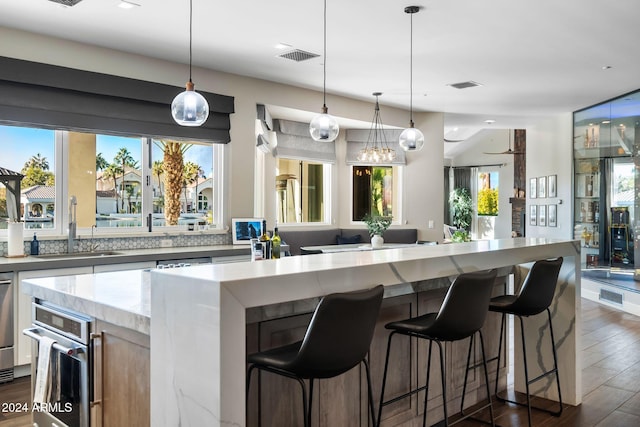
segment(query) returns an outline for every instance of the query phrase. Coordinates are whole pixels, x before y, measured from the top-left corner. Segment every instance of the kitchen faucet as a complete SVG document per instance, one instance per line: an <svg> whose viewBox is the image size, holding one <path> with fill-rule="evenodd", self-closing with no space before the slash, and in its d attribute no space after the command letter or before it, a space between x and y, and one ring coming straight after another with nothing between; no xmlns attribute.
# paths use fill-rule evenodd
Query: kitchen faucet
<svg viewBox="0 0 640 427"><path fill-rule="evenodd" d="M94 231L95 231L97 227L94 223L91 228L91 233L90 248L90 252L95 252L99 246L99 243L94 243Z"/></svg>
<svg viewBox="0 0 640 427"><path fill-rule="evenodd" d="M77 201L76 196L72 195L69 202L69 218L68 241L68 253L71 253L75 251L76 230L77 226L77 214L76 210L77 206Z"/></svg>

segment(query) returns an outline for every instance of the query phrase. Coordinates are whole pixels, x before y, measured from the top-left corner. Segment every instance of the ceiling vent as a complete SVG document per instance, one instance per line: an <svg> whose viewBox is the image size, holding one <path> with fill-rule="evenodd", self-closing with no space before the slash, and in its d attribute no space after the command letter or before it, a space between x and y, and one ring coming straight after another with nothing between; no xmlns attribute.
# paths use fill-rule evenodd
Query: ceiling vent
<svg viewBox="0 0 640 427"><path fill-rule="evenodd" d="M48 0L52 2L61 4L65 6L71 7L83 0Z"/></svg>
<svg viewBox="0 0 640 427"><path fill-rule="evenodd" d="M461 82L447 85L458 89L472 88L471 87L483 86L482 85L482 84L472 81L468 81L464 82Z"/></svg>
<svg viewBox="0 0 640 427"><path fill-rule="evenodd" d="M301 62L307 60L320 56L319 54L312 53L297 49L289 51L276 56L298 62Z"/></svg>

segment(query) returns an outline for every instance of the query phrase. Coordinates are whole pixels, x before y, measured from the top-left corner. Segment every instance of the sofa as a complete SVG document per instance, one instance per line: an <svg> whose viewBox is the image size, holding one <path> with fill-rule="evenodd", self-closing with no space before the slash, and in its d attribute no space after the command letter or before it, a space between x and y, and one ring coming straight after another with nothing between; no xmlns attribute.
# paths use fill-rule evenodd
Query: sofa
<svg viewBox="0 0 640 427"><path fill-rule="evenodd" d="M280 238L289 246L290 255L302 255L300 247L309 246L320 246L337 244L358 243L366 244L370 243L370 237L366 229L329 228L331 229L313 230L283 230L279 231ZM385 243L417 243L417 229L395 229L389 228L383 235Z"/></svg>

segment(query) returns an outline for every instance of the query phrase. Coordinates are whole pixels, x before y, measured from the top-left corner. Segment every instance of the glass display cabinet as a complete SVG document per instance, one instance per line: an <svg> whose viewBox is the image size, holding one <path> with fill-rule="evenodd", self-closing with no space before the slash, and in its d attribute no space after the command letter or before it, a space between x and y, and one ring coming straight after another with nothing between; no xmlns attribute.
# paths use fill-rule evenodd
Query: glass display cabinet
<svg viewBox="0 0 640 427"><path fill-rule="evenodd" d="M640 90L574 113L574 198L573 202L574 238L581 241L583 268L632 270L637 279L640 273L634 270L636 265L640 267L640 259L636 259L635 238L640 230L638 229L640 210L637 206L640 196L640 178L637 173L640 160Z"/></svg>

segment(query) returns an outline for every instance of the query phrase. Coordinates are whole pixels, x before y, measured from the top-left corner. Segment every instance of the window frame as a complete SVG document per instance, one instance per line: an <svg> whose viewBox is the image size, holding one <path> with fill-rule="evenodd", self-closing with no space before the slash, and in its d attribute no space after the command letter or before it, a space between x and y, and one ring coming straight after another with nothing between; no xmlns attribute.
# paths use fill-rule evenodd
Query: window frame
<svg viewBox="0 0 640 427"><path fill-rule="evenodd" d="M322 208L323 221L313 222L278 222L278 227L282 229L300 227L302 226L307 227L326 226L332 223L332 211L334 189L332 183L336 168L334 163L325 161L309 159L304 159L293 157L277 156L274 167L274 178L280 174L279 164L278 163L280 159L285 160L289 160L314 164L319 164L323 166L323 175L322 179L323 191L323 210ZM274 218L278 219L278 194L274 179L273 192L275 213ZM302 205L302 200L299 201Z"/></svg>
<svg viewBox="0 0 640 427"><path fill-rule="evenodd" d="M350 225L358 225L366 228L366 224L362 221L357 221L353 220L353 190L354 192L353 181L354 167L361 166L369 166L373 167L380 166L386 166L391 167L397 177L397 182L395 186L397 195L394 192L394 200L395 200L391 225L400 225L404 223L404 211L403 207L404 199L404 177L406 169L406 165L398 164L383 164L379 165L367 164L349 164L349 209L348 216Z"/></svg>
<svg viewBox="0 0 640 427"><path fill-rule="evenodd" d="M54 166L52 170L55 177L55 201L56 213L53 227L40 229L23 228L23 237L30 237L35 231L39 236L60 237L66 236L69 222L69 156L70 152L69 137L69 132L77 132L108 135L112 133L96 130L52 129L54 133ZM126 234L143 237L155 234L182 233L187 226L154 226L150 234L146 223L149 213L153 212L152 155L152 142L154 138L134 135L118 135L134 138L139 138L141 146L141 157L140 161L142 181L142 225L133 227L102 227L94 229L94 234L104 237L109 235L118 236ZM207 200L213 211L212 225L209 230L214 233L225 231L223 220L227 208L224 204L225 196L225 157L227 153L225 149L225 144L211 143L213 157L212 162L213 169L212 174L214 196L212 200ZM28 128L47 129L45 127L19 123L12 123L0 121L0 125ZM76 231L80 234L91 234L91 227L79 227ZM7 230L0 230L0 236L7 236Z"/></svg>

